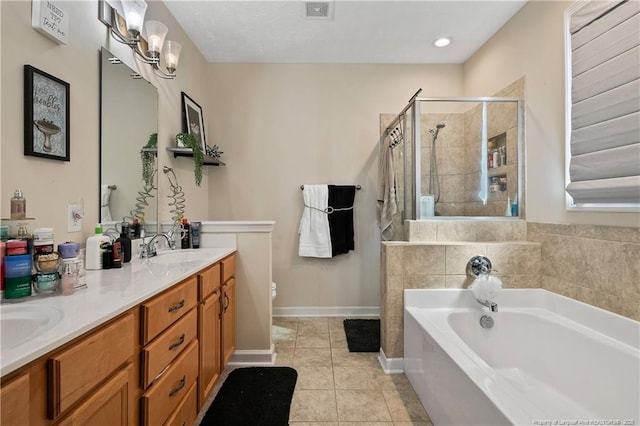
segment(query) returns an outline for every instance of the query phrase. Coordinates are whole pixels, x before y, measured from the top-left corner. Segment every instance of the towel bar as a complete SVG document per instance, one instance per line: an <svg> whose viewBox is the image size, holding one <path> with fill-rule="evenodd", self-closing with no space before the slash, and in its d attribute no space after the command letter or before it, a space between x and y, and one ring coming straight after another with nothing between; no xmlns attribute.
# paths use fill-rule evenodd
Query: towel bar
<svg viewBox="0 0 640 426"><path fill-rule="evenodd" d="M356 190L360 190L362 188L361 185L355 185L356 189ZM304 185L300 185L300 189L302 190L304 189Z"/></svg>

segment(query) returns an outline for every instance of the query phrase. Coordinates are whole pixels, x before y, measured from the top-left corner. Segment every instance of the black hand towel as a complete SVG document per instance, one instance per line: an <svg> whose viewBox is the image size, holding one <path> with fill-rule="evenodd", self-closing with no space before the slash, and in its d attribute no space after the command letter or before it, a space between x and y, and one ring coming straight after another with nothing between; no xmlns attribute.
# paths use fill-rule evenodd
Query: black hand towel
<svg viewBox="0 0 640 426"><path fill-rule="evenodd" d="M339 254L347 253L350 250L354 250L353 208L356 190L355 186L348 186L328 185L328 206L333 208L334 210L328 217L333 257ZM348 209L346 210L338 210L340 209Z"/></svg>

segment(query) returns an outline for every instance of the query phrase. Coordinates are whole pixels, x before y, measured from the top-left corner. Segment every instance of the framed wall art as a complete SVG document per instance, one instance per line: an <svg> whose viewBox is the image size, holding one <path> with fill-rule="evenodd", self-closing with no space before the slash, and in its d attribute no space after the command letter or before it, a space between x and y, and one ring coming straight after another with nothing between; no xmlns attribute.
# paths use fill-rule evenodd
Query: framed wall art
<svg viewBox="0 0 640 426"><path fill-rule="evenodd" d="M191 98L184 92L181 92L182 98L182 108L183 128L183 132L194 136L203 153L206 152L206 141L204 127L202 108Z"/></svg>
<svg viewBox="0 0 640 426"><path fill-rule="evenodd" d="M41 157L64 161L70 161L70 85L63 81L49 74L29 65L24 66L24 155Z"/></svg>

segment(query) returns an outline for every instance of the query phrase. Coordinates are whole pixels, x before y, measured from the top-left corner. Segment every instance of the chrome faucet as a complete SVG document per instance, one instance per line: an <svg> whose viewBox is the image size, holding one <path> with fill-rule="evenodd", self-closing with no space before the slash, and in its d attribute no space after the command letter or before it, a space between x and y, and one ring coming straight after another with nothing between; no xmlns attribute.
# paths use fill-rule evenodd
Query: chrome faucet
<svg viewBox="0 0 640 426"><path fill-rule="evenodd" d="M149 258L157 255L157 251L156 247L155 242L160 236L166 239L167 245L171 250L175 250L176 246L175 242L173 239L173 229L166 233L162 232L156 234L150 239L148 243L144 243L144 238L141 246L140 257L142 259Z"/></svg>
<svg viewBox="0 0 640 426"><path fill-rule="evenodd" d="M478 303L490 309L491 312L498 312L498 306L495 302L491 302L487 300L484 300L476 299Z"/></svg>

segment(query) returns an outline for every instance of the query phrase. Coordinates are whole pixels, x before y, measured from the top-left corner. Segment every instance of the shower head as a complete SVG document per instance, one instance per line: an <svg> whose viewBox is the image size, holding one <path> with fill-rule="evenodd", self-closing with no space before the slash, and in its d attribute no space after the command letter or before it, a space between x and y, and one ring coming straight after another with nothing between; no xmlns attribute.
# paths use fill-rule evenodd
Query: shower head
<svg viewBox="0 0 640 426"><path fill-rule="evenodd" d="M436 124L436 127L434 128L429 129L429 131L432 136L434 142L438 135L440 129L444 128L445 126L445 124L441 122L441 123Z"/></svg>

